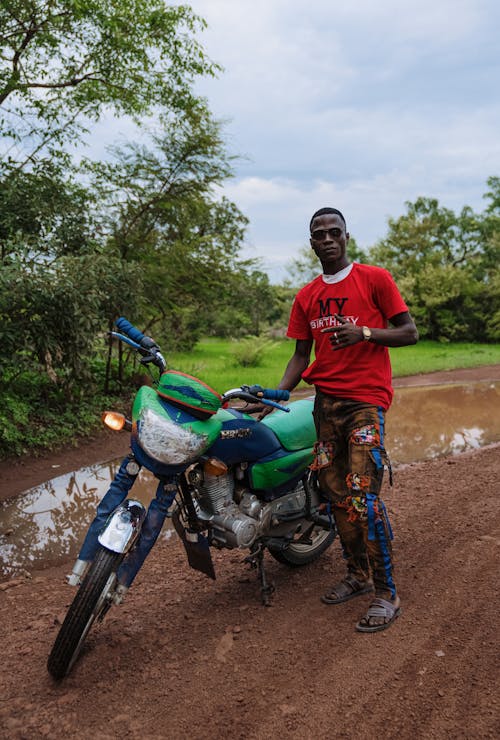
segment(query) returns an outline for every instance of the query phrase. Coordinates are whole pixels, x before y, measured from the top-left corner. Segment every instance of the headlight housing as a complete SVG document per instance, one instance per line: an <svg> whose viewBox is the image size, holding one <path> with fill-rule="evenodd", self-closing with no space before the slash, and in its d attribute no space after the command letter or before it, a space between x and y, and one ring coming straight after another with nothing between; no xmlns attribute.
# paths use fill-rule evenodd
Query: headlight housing
<svg viewBox="0 0 500 740"><path fill-rule="evenodd" d="M161 416L151 409L147 408L142 410L137 424L138 436L138 441L142 449L151 457L159 462L171 465L180 465L192 462L206 449L208 442L208 435L201 434L194 432L188 427L181 426Z"/></svg>

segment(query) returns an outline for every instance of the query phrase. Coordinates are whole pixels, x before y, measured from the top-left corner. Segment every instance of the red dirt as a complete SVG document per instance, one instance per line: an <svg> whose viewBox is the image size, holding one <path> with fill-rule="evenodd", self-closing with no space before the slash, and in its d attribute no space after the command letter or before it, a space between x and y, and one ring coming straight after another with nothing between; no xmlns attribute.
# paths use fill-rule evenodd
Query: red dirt
<svg viewBox="0 0 500 740"><path fill-rule="evenodd" d="M396 576L404 613L390 630L372 636L355 633L354 625L370 601L366 596L336 607L323 605L318 598L344 572L338 543L315 564L293 572L266 557L268 571L276 586L271 609L260 606L255 575L241 562L245 553L215 553L216 583L188 567L180 543L161 541L149 558L123 606L113 609L100 627L90 633L88 645L71 675L59 685L51 681L44 664L73 593L63 580L68 565L33 573L32 578L0 583L0 615L3 636L0 681L0 736L5 738L188 739L211 740L217 738L256 740L277 736L294 739L352 738L358 740L379 738L499 738L499 700L494 686L497 675L497 564L500 530L498 497L494 497L500 477L500 443L471 453L397 468L394 489L385 488L384 496L395 531ZM54 475L52 466L67 462L69 470L121 454L126 448L126 437L120 447L107 448L107 437L35 463L0 463L4 491L24 490ZM465 379L485 379L483 368ZM447 382L443 374L434 374L435 382ZM498 367L488 377L499 380Z"/></svg>

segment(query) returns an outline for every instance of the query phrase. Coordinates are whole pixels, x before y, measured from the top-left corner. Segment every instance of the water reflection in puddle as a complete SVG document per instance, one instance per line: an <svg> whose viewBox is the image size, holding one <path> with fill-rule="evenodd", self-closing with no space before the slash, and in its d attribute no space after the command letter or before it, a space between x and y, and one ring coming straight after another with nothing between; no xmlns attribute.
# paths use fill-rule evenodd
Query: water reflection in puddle
<svg viewBox="0 0 500 740"><path fill-rule="evenodd" d="M106 491L121 461L92 466L51 480L10 501L1 504L0 545L0 579L8 578L76 556L81 542L98 503ZM393 464L409 463L461 452L500 440L500 419L499 408L500 382L456 385L398 388L391 408L387 416L387 445ZM147 472L142 471L133 489L133 495L147 506L156 488L153 476ZM163 536L169 537L172 533L168 520Z"/></svg>
<svg viewBox="0 0 500 740"><path fill-rule="evenodd" d="M96 507L106 492L120 464L119 460L88 467L55 478L9 501L0 504L0 579L29 572L33 569L53 565L70 557L76 557L87 528L95 513ZM147 507L156 489L155 477L147 471L141 471L133 488L133 496ZM169 537L173 532L167 519L162 536Z"/></svg>
<svg viewBox="0 0 500 740"><path fill-rule="evenodd" d="M421 461L458 453L483 446L500 440L500 382L489 382L461 385L425 386L402 388L396 390L393 403L387 415L387 446L393 463L398 464Z"/></svg>

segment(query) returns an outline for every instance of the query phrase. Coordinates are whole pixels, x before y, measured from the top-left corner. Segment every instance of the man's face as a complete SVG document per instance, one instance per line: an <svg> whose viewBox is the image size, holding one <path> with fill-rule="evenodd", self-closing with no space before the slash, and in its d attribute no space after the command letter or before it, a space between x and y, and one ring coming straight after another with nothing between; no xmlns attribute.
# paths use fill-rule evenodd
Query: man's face
<svg viewBox="0 0 500 740"><path fill-rule="evenodd" d="M341 269L347 265L346 249L349 238L344 222L337 214L326 214L316 217L312 222L310 244L323 265L330 265L337 270Z"/></svg>

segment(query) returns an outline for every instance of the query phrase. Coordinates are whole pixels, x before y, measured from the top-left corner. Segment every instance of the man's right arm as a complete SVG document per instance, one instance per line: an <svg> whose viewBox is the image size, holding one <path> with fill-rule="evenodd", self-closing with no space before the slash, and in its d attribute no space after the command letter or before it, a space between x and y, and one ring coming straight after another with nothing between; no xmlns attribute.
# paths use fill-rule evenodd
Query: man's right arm
<svg viewBox="0 0 500 740"><path fill-rule="evenodd" d="M302 375L309 365L313 341L309 339L304 340L300 339L296 341L295 351L287 365L285 372L278 386L279 389L292 391L299 383Z"/></svg>
<svg viewBox="0 0 500 740"><path fill-rule="evenodd" d="M313 340L296 340L295 351L287 365L285 372L278 386L278 389L292 391L300 381L302 374L307 368L309 364ZM271 406L265 406L259 410L260 412L258 418L259 422L274 410ZM254 413L250 409L247 413Z"/></svg>

